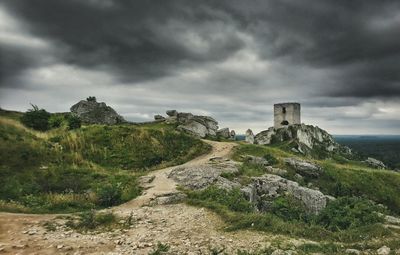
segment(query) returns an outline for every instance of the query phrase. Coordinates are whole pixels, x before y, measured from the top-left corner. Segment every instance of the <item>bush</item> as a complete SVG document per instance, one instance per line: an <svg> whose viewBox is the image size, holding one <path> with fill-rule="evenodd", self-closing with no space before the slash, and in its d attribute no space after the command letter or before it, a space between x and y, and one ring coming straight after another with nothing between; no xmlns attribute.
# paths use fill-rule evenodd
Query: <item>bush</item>
<svg viewBox="0 0 400 255"><path fill-rule="evenodd" d="M68 129L71 130L80 128L82 123L79 117L73 115L69 115L68 119L67 120L68 125Z"/></svg>
<svg viewBox="0 0 400 255"><path fill-rule="evenodd" d="M265 159L272 165L275 165L279 163L279 161L275 158L277 157L275 157L271 154L266 154L262 157Z"/></svg>
<svg viewBox="0 0 400 255"><path fill-rule="evenodd" d="M229 191L215 187L216 186L210 186L204 190L200 191L189 192L188 196L189 200L194 204L196 204L202 201L210 203L215 203L224 206L233 211L240 212L252 212L254 209L252 204L246 200L244 196L239 189L234 189Z"/></svg>
<svg viewBox="0 0 400 255"><path fill-rule="evenodd" d="M307 222L310 218L310 215L306 213L306 209L304 205L298 200L292 196L288 195L289 196L283 196L275 199L272 203L271 208L271 212L281 218L285 220L299 220Z"/></svg>
<svg viewBox="0 0 400 255"><path fill-rule="evenodd" d="M29 109L21 118L21 122L26 126L33 129L41 131L47 131L49 128L49 119L51 115L50 113L43 109L39 109L37 105L32 105L32 109Z"/></svg>
<svg viewBox="0 0 400 255"><path fill-rule="evenodd" d="M371 201L364 199L352 197L343 197L329 203L325 209L319 214L316 220L317 223L332 231L342 230L364 226L373 224L383 222L383 218L378 213L378 211L382 211L382 209Z"/></svg>
<svg viewBox="0 0 400 255"><path fill-rule="evenodd" d="M59 115L54 115L54 114L50 116L48 123L49 123L49 127L52 128L57 128L61 126L64 120L63 116Z"/></svg>
<svg viewBox="0 0 400 255"><path fill-rule="evenodd" d="M101 186L98 188L96 194L98 198L99 204L102 206L109 207L117 204L121 202L122 200L122 194L123 194L122 190L121 183L112 182Z"/></svg>
<svg viewBox="0 0 400 255"><path fill-rule="evenodd" d="M75 229L92 230L101 227L106 227L116 223L117 221L117 217L112 213L98 213L97 214L95 210L89 210L91 211L84 212L79 215L79 218L77 222L71 220L66 223L68 227L74 228Z"/></svg>

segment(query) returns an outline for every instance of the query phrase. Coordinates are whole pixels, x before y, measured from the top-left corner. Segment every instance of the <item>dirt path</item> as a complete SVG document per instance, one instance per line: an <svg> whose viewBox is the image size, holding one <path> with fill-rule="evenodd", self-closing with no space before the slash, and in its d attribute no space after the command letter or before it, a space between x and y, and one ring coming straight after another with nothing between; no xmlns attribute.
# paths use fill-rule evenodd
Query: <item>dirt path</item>
<svg viewBox="0 0 400 255"><path fill-rule="evenodd" d="M143 185L146 190L144 194L126 203L121 205L114 208L113 207L114 211L122 213L128 211L129 211L133 208L137 208L147 204L153 199L159 196L177 192L176 187L176 182L168 177L169 173L178 166L171 167L162 169L151 172L148 176L151 182ZM204 164L208 162L210 158L219 157L227 157L231 153L232 149L236 144L235 143L219 142L204 140L202 140L212 146L212 150L207 154L194 159L179 166L191 166Z"/></svg>
<svg viewBox="0 0 400 255"><path fill-rule="evenodd" d="M52 222L59 223L63 220L56 219L56 215L37 215L0 213L0 254L111 254L149 254L158 242L170 245L169 254L210 254L211 249L225 247L225 251L229 254L235 254L238 249L253 250L270 245L271 241L281 238L277 236L272 236L250 231L225 232L220 228L224 225L219 217L207 210L182 204L147 206L155 197L176 192L176 183L167 177L170 171L177 166L151 172L148 177L147 189L144 194L131 201L110 209L119 215L132 215L134 223L128 229L116 229L110 232L84 234L73 231L61 226L57 227L55 231L48 231L43 226L43 222ZM189 166L205 164L213 157L228 157L235 143L204 141L212 145L212 152L190 161L180 166Z"/></svg>

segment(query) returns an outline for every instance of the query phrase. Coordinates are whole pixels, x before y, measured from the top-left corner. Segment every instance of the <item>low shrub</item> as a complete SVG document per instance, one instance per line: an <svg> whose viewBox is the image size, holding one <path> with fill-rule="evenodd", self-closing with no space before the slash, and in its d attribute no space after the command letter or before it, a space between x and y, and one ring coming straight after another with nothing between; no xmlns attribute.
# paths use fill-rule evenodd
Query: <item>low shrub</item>
<svg viewBox="0 0 400 255"><path fill-rule="evenodd" d="M112 225L117 223L117 217L112 213L98 213L94 210L92 210L79 214L78 221L70 220L65 224L69 227L74 229L85 230L93 230L99 228L106 228L111 226Z"/></svg>
<svg viewBox="0 0 400 255"><path fill-rule="evenodd" d="M49 128L49 121L51 114L45 110L43 109L39 109L37 105L32 105L32 109L29 109L21 118L21 122L27 127L40 131L47 131Z"/></svg>
<svg viewBox="0 0 400 255"><path fill-rule="evenodd" d="M52 114L54 115L51 115L48 121L49 125L49 128L58 128L62 126L64 119L62 115Z"/></svg>
<svg viewBox="0 0 400 255"><path fill-rule="evenodd" d="M204 190L198 191L193 191L188 193L188 197L189 201L194 204L202 202L215 203L215 204L224 206L230 210L237 212L252 212L254 209L253 205L247 201L242 193L239 189L234 189L229 191L215 187L216 186L210 186Z"/></svg>
<svg viewBox="0 0 400 255"><path fill-rule="evenodd" d="M383 222L383 218L377 213L383 209L372 202L368 200L359 198L351 197L341 197L329 203L325 209L319 214L316 220L317 223L332 231L344 230L346 229L359 227L373 224Z"/></svg>
<svg viewBox="0 0 400 255"><path fill-rule="evenodd" d="M98 187L96 193L98 200L99 205L103 206L108 207L115 205L121 202L122 198L123 191L122 190L121 183L113 182L109 182L111 183L104 184Z"/></svg>
<svg viewBox="0 0 400 255"><path fill-rule="evenodd" d="M290 195L286 195L288 196L283 196L275 199L272 203L271 206L270 211L277 216L285 220L291 221L295 220L307 222L309 221L311 217L307 212L305 207L302 203L302 202Z"/></svg>
<svg viewBox="0 0 400 255"><path fill-rule="evenodd" d="M67 119L67 121L68 129L71 130L80 128L82 124L82 122L79 117L78 117L74 115L69 115Z"/></svg>
<svg viewBox="0 0 400 255"><path fill-rule="evenodd" d="M170 247L169 245L161 243L162 242L158 242L157 245L153 251L148 254L151 255L159 255L167 253L169 251Z"/></svg>
<svg viewBox="0 0 400 255"><path fill-rule="evenodd" d="M279 163L278 159L271 154L269 153L266 154L262 157L267 160L269 164L274 165L278 164Z"/></svg>

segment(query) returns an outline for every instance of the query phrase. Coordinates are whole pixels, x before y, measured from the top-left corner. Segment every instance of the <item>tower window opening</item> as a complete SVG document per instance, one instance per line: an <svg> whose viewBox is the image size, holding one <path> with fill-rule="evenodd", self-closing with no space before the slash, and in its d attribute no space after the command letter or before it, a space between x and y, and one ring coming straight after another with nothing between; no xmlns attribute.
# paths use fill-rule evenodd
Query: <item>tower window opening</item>
<svg viewBox="0 0 400 255"><path fill-rule="evenodd" d="M286 107L283 107L282 110L282 111L285 115L286 111Z"/></svg>
<svg viewBox="0 0 400 255"><path fill-rule="evenodd" d="M285 125L285 126L289 125L289 122L286 120L285 120L281 122L281 125Z"/></svg>

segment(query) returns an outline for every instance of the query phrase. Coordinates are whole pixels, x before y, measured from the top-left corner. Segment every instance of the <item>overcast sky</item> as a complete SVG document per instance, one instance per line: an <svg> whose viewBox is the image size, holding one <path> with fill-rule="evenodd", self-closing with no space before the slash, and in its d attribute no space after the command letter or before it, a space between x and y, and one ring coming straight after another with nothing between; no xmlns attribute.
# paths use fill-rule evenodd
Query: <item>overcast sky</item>
<svg viewBox="0 0 400 255"><path fill-rule="evenodd" d="M96 96L99 101L104 101L127 119L133 121L147 121L168 109L212 116L218 120L221 127L230 127L242 134L248 127L257 132L273 125L272 107L274 103L295 101L302 103L302 122L317 125L334 134L400 134L400 1L372 0L262 0L258 1L228 0L201 1L61 0L0 0L0 104L2 108L24 111L33 103L52 112L68 111L71 105L88 96Z"/></svg>

